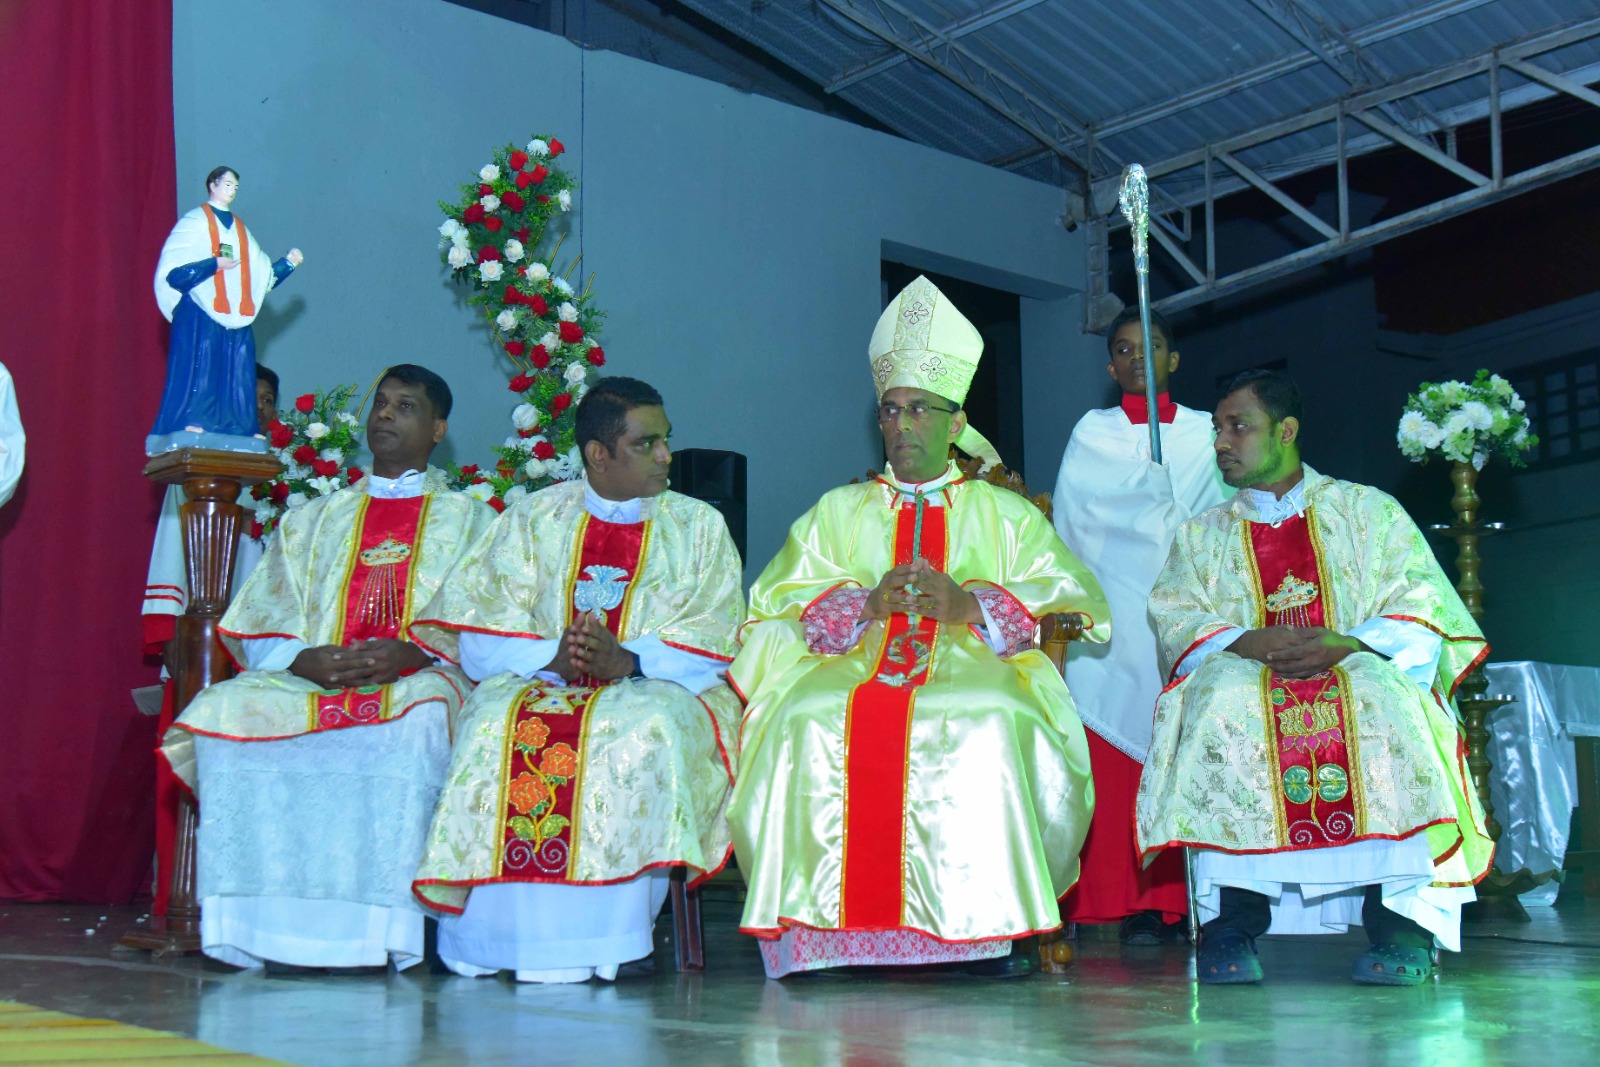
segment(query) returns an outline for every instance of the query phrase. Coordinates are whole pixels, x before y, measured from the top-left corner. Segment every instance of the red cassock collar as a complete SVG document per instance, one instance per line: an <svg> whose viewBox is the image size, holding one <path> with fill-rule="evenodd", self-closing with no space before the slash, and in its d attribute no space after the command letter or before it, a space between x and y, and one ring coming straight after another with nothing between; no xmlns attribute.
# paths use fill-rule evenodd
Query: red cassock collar
<svg viewBox="0 0 1600 1067"><path fill-rule="evenodd" d="M1123 394L1120 402L1123 412L1133 425L1146 425L1148 421L1147 416L1148 404L1144 395L1136 396ZM1172 424L1175 420L1177 405L1171 401L1168 393L1163 392L1157 395L1157 409L1159 421L1164 424Z"/></svg>

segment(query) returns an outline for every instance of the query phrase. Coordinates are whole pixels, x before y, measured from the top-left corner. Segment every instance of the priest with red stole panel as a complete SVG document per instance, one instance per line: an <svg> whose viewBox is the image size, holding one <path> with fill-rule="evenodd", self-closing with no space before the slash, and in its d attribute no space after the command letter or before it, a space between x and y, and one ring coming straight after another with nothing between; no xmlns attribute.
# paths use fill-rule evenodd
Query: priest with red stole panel
<svg viewBox="0 0 1600 1067"><path fill-rule="evenodd" d="M1299 459L1300 393L1283 373L1253 369L1223 384L1214 416L1216 463L1236 497L1183 523L1149 600L1167 683L1156 704L1152 740L1137 799L1137 837L1146 861L1167 849L1196 848L1196 900L1202 921L1197 977L1208 984L1249 983L1263 979L1253 940L1263 934L1328 934L1362 924L1372 945L1353 964L1351 978L1366 984L1415 985L1429 977L1435 948L1460 950L1460 911L1489 867L1494 849L1465 766L1466 749L1452 701L1456 686L1488 653L1483 637L1411 519L1393 498L1373 488L1322 476Z"/></svg>
<svg viewBox="0 0 1600 1067"><path fill-rule="evenodd" d="M709 505L668 489L670 426L659 392L642 381L615 376L596 381L578 404L575 429L586 477L535 492L508 509L460 564L411 629L415 639L481 683L463 715L449 771L413 886L418 899L441 914L438 951L446 967L466 977L509 971L521 982L558 983L616 979L623 965L648 955L673 866L702 879L724 866L730 847L725 811L735 763L739 702L724 680L743 606L740 561L721 515Z"/></svg>
<svg viewBox="0 0 1600 1067"><path fill-rule="evenodd" d="M418 365L391 366L375 390L365 431L374 462L368 477L286 513L260 562L220 622L222 641L244 673L200 691L165 736L161 753L199 801L197 892L202 908L202 949L208 956L238 966L348 968L410 965L423 956L423 915L408 890L449 757L452 722L472 687L466 677L405 638L406 626L495 515L487 504L449 489L444 473L427 462L446 430L452 395L441 377Z"/></svg>
<svg viewBox="0 0 1600 1067"><path fill-rule="evenodd" d="M1106 602L1094 577L1074 558L1037 507L1018 493L965 477L949 458L951 444L993 463L999 458L959 410L982 352L982 336L931 282L919 277L883 312L868 349L889 468L880 479L833 490L792 526L788 540L751 589L751 615L729 677L746 700L739 774L729 815L748 892L741 928L758 937L769 977L838 966L946 966L999 977L1028 972L1028 960L1012 942L1061 925L1058 902L1079 877L1078 855L1095 801L1084 731L1061 675L1033 642L1038 620L1050 612L1081 612L1091 641L1109 636Z"/></svg>

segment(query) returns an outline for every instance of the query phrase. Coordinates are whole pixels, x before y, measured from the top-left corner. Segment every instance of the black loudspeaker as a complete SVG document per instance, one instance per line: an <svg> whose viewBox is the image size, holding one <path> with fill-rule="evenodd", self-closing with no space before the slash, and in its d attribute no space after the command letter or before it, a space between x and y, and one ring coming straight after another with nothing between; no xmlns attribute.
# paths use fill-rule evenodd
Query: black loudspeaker
<svg viewBox="0 0 1600 1067"><path fill-rule="evenodd" d="M747 460L743 454L724 450L691 448L674 451L670 472L671 488L709 504L721 512L742 561L745 557L747 544L747 513L746 508Z"/></svg>

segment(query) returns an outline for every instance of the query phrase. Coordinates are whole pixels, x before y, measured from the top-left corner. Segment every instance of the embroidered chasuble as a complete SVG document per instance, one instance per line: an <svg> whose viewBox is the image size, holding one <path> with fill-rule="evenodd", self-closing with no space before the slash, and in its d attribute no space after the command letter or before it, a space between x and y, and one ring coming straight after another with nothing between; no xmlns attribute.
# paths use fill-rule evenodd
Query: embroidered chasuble
<svg viewBox="0 0 1600 1067"><path fill-rule="evenodd" d="M957 943L1013 938L1061 925L1057 901L1079 878L1078 855L1095 801L1084 732L1065 684L1044 654L1031 646L1037 619L1051 612L1084 612L1087 640L1106 641L1111 626L1098 582L1068 551L1038 509L1018 494L961 478L953 466L926 494L885 479L833 490L793 525L786 544L751 589L750 616L729 677L746 701L738 776L729 816L749 892L741 928L766 939L804 931L899 932ZM921 557L979 597L989 626L952 626L900 613L856 631L865 598L887 570ZM870 950L851 962L892 956ZM935 958L911 946L916 963Z"/></svg>
<svg viewBox="0 0 1600 1067"><path fill-rule="evenodd" d="M723 867L730 848L725 812L732 772L740 702L725 683L696 694L676 682L652 678L567 682L541 672L530 678L509 671L482 679L465 713L413 890L422 901L443 912L461 913L473 886L511 881L602 885L630 880L649 868L681 864L703 877ZM440 656L459 661L462 632L541 640L556 640L579 613L598 612L621 643L652 635L670 647L726 663L743 610L740 562L719 513L706 504L670 491L644 501L641 522L607 522L588 513L582 481L548 487L507 509L412 625L413 639Z"/></svg>
<svg viewBox="0 0 1600 1067"><path fill-rule="evenodd" d="M287 514L258 565L225 614L219 629L225 648L237 663L246 663L245 642L255 638L289 638L311 647L354 644L367 639L403 637L416 609L428 601L452 566L493 520L494 512L475 498L447 491L444 472L429 468L421 495L394 500L369 497L360 482ZM454 719L472 685L453 665L432 665L388 685L326 691L286 670L251 670L200 691L165 737L162 750L178 775L194 787L193 733L240 741L270 741L324 731L386 723L425 703L443 702Z"/></svg>
<svg viewBox="0 0 1600 1067"><path fill-rule="evenodd" d="M1484 639L1412 521L1394 499L1371 487L1327 478L1306 467L1304 512L1275 522L1256 522L1241 499L1209 510L1182 526L1149 601L1169 682L1156 703L1152 746L1140 786L1136 826L1142 856L1179 844L1234 853L1271 853L1332 847L1366 839L1399 839L1425 832L1434 863L1435 885L1472 885L1487 872L1494 850L1465 766L1466 748L1451 700L1461 679L1488 654ZM1341 633L1380 618L1421 625L1443 638L1436 676L1426 690L1384 656L1358 651L1314 679L1294 680L1224 650L1206 655L1191 672L1183 660L1229 627L1322 626Z"/></svg>

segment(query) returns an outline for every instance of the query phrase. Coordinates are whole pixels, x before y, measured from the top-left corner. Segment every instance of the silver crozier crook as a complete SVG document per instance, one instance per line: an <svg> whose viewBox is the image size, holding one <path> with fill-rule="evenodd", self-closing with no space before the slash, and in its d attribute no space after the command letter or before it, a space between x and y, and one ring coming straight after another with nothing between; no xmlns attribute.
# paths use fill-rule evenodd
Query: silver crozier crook
<svg viewBox="0 0 1600 1067"><path fill-rule="evenodd" d="M1142 335L1147 397L1151 460L1159 465L1162 461L1162 455L1157 406L1156 376L1153 366L1155 354L1152 345L1148 275L1149 271L1148 239L1149 217L1149 192L1147 176L1142 166L1136 163L1124 168L1119 195L1120 210L1129 223L1132 235Z"/></svg>

